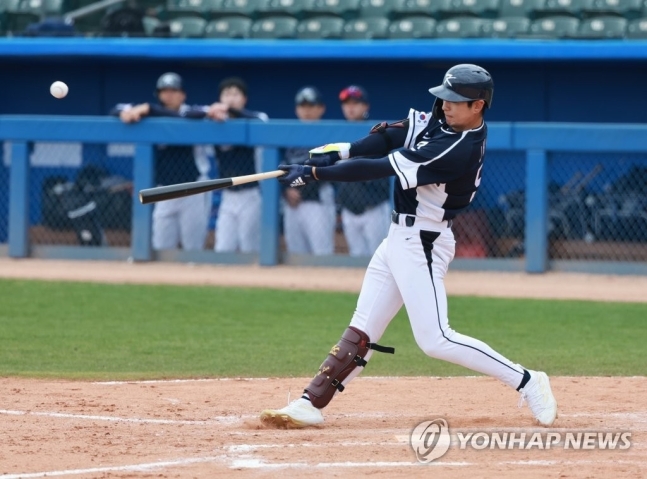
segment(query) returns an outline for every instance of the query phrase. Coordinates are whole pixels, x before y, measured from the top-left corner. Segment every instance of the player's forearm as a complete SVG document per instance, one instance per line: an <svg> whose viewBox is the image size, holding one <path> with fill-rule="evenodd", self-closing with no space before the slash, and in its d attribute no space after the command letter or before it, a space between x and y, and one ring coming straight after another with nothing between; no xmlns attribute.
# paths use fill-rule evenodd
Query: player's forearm
<svg viewBox="0 0 647 479"><path fill-rule="evenodd" d="M351 161L342 162L328 167L313 167L313 176L317 179L323 181L331 181L350 182L374 180L391 176L395 176L395 172L388 158L381 158L377 159L358 159Z"/></svg>

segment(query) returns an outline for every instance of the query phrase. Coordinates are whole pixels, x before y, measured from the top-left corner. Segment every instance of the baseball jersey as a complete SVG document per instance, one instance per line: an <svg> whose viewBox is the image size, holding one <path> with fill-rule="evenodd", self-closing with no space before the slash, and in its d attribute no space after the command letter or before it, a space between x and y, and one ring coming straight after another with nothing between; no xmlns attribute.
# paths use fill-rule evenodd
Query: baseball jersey
<svg viewBox="0 0 647 479"><path fill-rule="evenodd" d="M443 121L436 118L429 113L419 112L411 109L408 118L408 131L403 147L393 151L387 156L397 176L394 192L394 207L397 212L424 217L437 221L450 220L470 204L480 183L486 144L487 127L484 122L477 128L456 133Z"/></svg>
<svg viewBox="0 0 647 479"><path fill-rule="evenodd" d="M209 168L208 160L191 145L173 145L155 144L155 167L154 180L156 185L166 185L196 181L202 175L204 170ZM170 110L160 105L150 103L149 116L154 117L185 117L190 118L201 110L201 106L194 106L182 105L178 111ZM117 116L122 111L133 107L133 104L124 103L116 105L110 113Z"/></svg>

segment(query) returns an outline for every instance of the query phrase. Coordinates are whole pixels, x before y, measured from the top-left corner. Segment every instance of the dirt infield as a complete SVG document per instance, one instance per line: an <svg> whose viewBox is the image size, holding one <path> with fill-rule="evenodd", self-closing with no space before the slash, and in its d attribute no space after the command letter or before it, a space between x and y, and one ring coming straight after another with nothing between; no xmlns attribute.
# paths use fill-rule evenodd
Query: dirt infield
<svg viewBox="0 0 647 479"><path fill-rule="evenodd" d="M556 377L551 379L561 414L551 429L535 427L528 408L517 409L518 393L489 378L359 378L325 410L325 426L303 430L274 430L261 428L257 418L262 409L286 405L288 391L298 395L308 378L213 379L177 381L88 382L0 378L0 479L24 477L142 478L229 477L322 477L370 476L394 478L440 476L447 479L472 477L523 478L647 477L647 377L608 378ZM208 284L359 291L364 269L278 268L91 262L72 262L0 259L0 277L142 283ZM519 274L450 272L447 283L450 294L587 299L646 302L647 278L553 274L534 276ZM409 444L409 435L418 422L445 418L453 435L448 453L430 464L420 464ZM461 438L470 433L526 434L527 439L537 432L558 434L550 449L521 449L518 442L508 449L460 447ZM566 434L631 432L629 449L600 450L580 441L584 449L567 448Z"/></svg>

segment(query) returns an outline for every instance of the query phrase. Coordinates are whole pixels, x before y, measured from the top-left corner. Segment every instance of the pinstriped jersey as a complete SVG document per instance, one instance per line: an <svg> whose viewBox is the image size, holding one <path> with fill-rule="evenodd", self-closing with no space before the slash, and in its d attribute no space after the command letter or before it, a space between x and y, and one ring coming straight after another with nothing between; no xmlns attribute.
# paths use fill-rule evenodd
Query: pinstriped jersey
<svg viewBox="0 0 647 479"><path fill-rule="evenodd" d="M397 175L394 194L394 205L397 212L423 217L436 221L442 221L451 219L468 206L474 197L480 183L486 143L487 127L484 122L477 128L456 133L443 121L433 117L431 113L418 112L412 109L409 114L408 131L404 146L391 152L388 157Z"/></svg>

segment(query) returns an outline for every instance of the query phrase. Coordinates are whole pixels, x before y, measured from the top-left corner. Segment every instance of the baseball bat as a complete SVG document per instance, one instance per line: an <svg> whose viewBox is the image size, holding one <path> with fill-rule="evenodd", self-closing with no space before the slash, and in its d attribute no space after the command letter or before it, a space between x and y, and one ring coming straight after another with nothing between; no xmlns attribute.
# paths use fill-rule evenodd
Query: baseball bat
<svg viewBox="0 0 647 479"><path fill-rule="evenodd" d="M274 170L274 171L235 177L184 183L144 189L139 192L139 199L142 204L147 204L172 199L179 198L216 190L227 188L233 186L279 177L286 173L281 170Z"/></svg>

